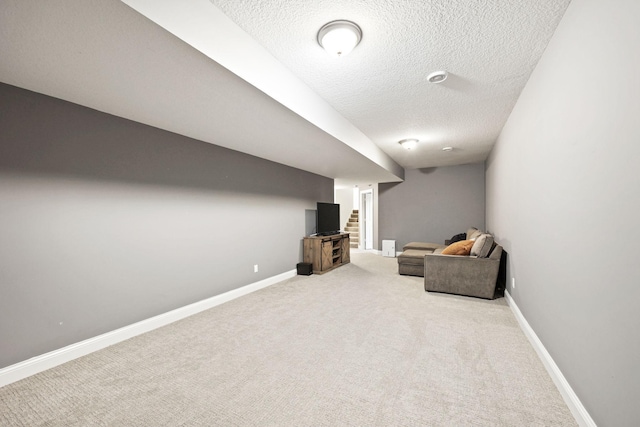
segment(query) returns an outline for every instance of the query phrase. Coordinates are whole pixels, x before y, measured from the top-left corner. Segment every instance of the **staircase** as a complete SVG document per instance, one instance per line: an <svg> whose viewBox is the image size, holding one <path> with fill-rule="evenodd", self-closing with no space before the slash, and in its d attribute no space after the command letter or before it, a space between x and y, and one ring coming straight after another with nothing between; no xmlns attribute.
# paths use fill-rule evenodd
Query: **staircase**
<svg viewBox="0 0 640 427"><path fill-rule="evenodd" d="M359 244L359 227L358 210L353 210L349 219L345 227L345 232L350 233L350 248L358 248Z"/></svg>

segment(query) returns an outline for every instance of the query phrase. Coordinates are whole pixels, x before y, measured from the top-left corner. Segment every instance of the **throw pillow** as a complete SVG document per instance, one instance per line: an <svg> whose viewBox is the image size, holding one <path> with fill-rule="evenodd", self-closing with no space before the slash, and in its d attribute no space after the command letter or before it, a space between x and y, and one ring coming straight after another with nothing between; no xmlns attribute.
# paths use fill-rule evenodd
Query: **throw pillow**
<svg viewBox="0 0 640 427"><path fill-rule="evenodd" d="M475 240L484 233L480 230L476 230L470 234L467 238L467 239L471 240Z"/></svg>
<svg viewBox="0 0 640 427"><path fill-rule="evenodd" d="M466 233L466 238L467 240L471 239L471 235L475 232L479 230L476 229L478 228L472 227L468 229Z"/></svg>
<svg viewBox="0 0 640 427"><path fill-rule="evenodd" d="M474 241L470 240L463 240L454 243L450 245L443 249L441 253L445 255L469 255L472 247L474 245Z"/></svg>
<svg viewBox="0 0 640 427"><path fill-rule="evenodd" d="M485 258L488 256L493 244L494 240L493 236L489 234L482 234L476 239L471 249L470 254L472 256L476 256L480 258Z"/></svg>
<svg viewBox="0 0 640 427"><path fill-rule="evenodd" d="M449 243L451 244L459 241L466 240L466 233L461 233L455 235L451 238Z"/></svg>

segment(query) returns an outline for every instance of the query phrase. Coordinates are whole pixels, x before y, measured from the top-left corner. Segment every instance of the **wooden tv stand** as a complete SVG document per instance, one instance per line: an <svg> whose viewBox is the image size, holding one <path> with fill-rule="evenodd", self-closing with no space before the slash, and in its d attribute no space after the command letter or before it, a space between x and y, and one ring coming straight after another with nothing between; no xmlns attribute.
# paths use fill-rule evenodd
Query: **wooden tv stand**
<svg viewBox="0 0 640 427"><path fill-rule="evenodd" d="M349 233L343 233L327 236L320 236L304 237L303 254L303 262L312 264L313 274L322 274L332 270L340 266L350 262L350 242Z"/></svg>

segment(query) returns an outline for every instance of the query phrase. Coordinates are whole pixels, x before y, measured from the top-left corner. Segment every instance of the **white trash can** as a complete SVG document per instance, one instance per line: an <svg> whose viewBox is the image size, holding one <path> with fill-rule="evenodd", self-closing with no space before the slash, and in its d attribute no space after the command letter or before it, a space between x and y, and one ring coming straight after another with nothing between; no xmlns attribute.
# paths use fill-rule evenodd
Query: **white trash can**
<svg viewBox="0 0 640 427"><path fill-rule="evenodd" d="M396 255L395 244L395 240L382 240L382 256L387 257L395 257Z"/></svg>

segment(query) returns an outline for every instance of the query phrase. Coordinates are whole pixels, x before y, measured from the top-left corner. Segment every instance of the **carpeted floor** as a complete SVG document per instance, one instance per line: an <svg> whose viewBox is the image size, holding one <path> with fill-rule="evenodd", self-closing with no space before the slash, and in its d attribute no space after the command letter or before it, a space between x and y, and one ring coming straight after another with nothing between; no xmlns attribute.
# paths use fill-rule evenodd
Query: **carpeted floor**
<svg viewBox="0 0 640 427"><path fill-rule="evenodd" d="M10 426L434 426L572 426L577 424L503 299L493 301L424 292L422 278L398 276L396 260L366 253L352 253L352 263L324 275L298 276L197 315L76 360L0 389L0 426Z"/></svg>

